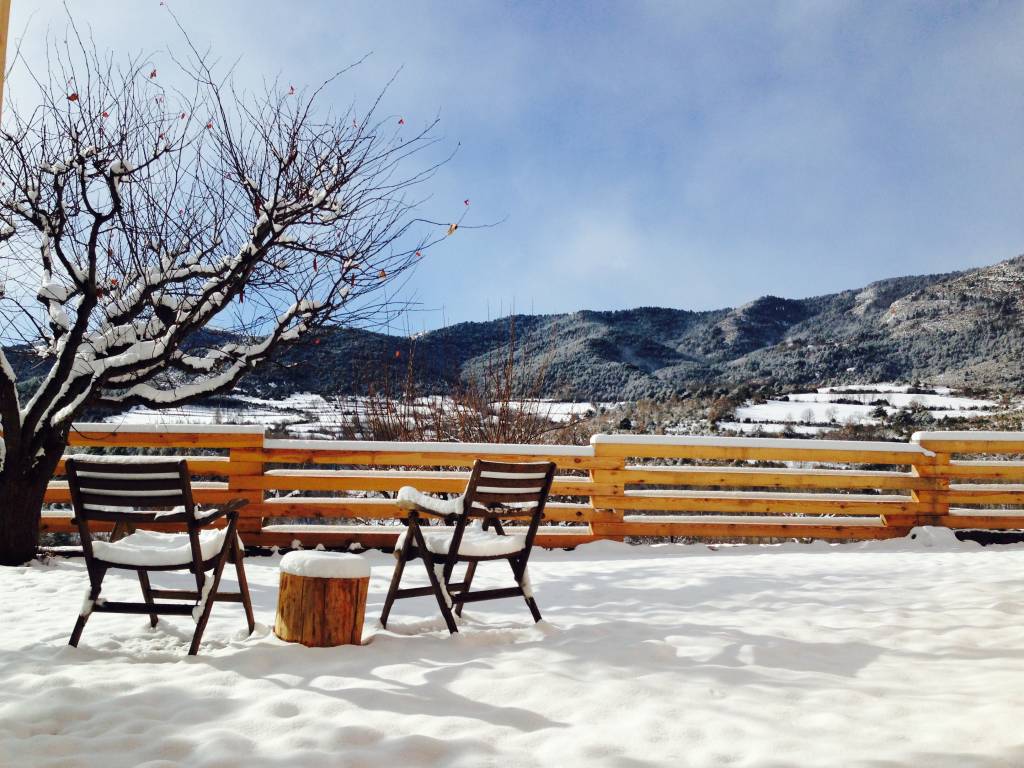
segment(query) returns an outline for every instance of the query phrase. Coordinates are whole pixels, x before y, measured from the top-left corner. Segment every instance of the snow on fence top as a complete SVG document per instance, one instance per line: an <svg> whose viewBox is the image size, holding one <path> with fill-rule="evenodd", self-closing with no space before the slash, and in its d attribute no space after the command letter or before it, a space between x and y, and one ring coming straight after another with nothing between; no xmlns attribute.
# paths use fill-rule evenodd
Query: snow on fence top
<svg viewBox="0 0 1024 768"><path fill-rule="evenodd" d="M702 446L732 448L756 448L797 449L831 451L868 451L908 453L929 456L934 454L916 444L875 441L814 440L784 438L739 437L660 435L598 434L591 437L591 445L607 444L651 446Z"/></svg>
<svg viewBox="0 0 1024 768"><path fill-rule="evenodd" d="M299 450L317 450L341 452L461 453L557 456L573 456L590 457L594 456L593 448L588 446L496 444L490 443L418 442L350 441L284 439L264 440L264 449Z"/></svg>
<svg viewBox="0 0 1024 768"><path fill-rule="evenodd" d="M978 441L1001 442L1024 442L1024 432L990 431L939 431L935 432L924 431L914 433L911 438L911 442L918 443L924 441Z"/></svg>

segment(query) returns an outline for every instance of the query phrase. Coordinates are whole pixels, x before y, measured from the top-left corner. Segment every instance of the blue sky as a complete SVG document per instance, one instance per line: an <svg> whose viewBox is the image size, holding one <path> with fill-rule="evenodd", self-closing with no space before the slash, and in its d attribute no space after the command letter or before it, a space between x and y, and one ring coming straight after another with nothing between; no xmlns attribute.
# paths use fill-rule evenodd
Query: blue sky
<svg viewBox="0 0 1024 768"><path fill-rule="evenodd" d="M464 197L473 201L467 223L507 219L497 228L460 232L434 249L409 282L406 294L423 308L406 321L410 330L518 311L553 312L653 305L700 309L740 304L764 294L798 297L841 290L889 276L954 270L992 263L1024 252L1024 2L558 2L290 2L255 0L166 0L199 44L209 44L247 83L274 76L306 86L370 52L370 58L330 93L340 106L364 104L402 67L382 109L418 126L440 113L441 150L460 149L432 182L423 214L445 220L459 215ZM73 15L90 23L100 45L146 51L175 45L178 38L158 0L67 0ZM11 31L27 61L39 61L41 37L66 25L61 3L14 0Z"/></svg>

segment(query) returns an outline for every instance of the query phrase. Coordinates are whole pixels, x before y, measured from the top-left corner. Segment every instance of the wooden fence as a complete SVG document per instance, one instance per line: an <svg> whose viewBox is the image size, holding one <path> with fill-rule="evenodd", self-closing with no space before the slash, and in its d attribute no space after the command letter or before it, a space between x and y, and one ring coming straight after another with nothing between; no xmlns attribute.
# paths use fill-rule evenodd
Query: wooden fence
<svg viewBox="0 0 1024 768"><path fill-rule="evenodd" d="M394 494L404 484L429 492L461 492L474 459L554 460L560 468L538 544L548 547L569 547L594 540L633 537L685 537L719 539L807 538L858 540L900 537L916 524L988 530L1024 529L1024 459L1024 433L929 432L916 434L910 443L681 436L596 435L588 446L544 446L266 439L263 426L120 426L81 423L72 433L70 454L87 447L108 452L148 448L188 458L198 503L215 503L239 496L250 500L239 527L248 545L391 546L401 529ZM69 495L61 466L48 492L41 528L48 533L72 531Z"/></svg>

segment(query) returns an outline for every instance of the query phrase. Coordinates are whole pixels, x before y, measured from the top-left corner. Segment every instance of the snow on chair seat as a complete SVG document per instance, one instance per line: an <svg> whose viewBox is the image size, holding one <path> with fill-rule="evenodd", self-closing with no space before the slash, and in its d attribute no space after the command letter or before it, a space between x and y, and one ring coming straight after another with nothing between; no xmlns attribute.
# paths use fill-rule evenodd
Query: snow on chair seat
<svg viewBox="0 0 1024 768"><path fill-rule="evenodd" d="M188 534L140 530L114 542L93 541L92 546L93 552L96 558L105 562L131 566L157 566L162 567L178 565L186 566L192 563L193 557ZM209 560L216 556L223 548L227 529L202 530L198 535L202 560Z"/></svg>
<svg viewBox="0 0 1024 768"><path fill-rule="evenodd" d="M491 531L485 531L478 527L466 527L457 554L472 557L486 557L510 555L522 551L526 545L526 534L511 534L500 536ZM423 533L428 550L433 554L448 555L455 529L425 529ZM399 535L395 545L396 558L404 546L408 530Z"/></svg>

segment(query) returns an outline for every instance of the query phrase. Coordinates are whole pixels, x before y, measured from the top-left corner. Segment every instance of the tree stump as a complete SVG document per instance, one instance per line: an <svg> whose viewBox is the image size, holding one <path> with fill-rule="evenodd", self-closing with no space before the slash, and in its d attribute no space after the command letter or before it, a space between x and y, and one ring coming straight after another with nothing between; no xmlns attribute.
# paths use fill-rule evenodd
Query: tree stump
<svg viewBox="0 0 1024 768"><path fill-rule="evenodd" d="M359 555L313 551L288 553L281 561L279 596L274 632L277 637L288 642L297 642L310 647L328 647L346 644L361 644L361 639L370 572L368 563Z"/></svg>

